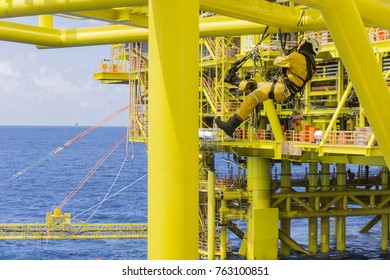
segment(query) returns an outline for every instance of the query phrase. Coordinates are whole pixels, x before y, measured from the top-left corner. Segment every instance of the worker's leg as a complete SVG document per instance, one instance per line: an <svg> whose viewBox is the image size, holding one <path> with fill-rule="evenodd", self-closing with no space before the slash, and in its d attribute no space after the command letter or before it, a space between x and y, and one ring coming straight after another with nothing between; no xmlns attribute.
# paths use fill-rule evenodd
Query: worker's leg
<svg viewBox="0 0 390 280"><path fill-rule="evenodd" d="M249 115L252 111L256 105L267 100L269 97L269 93L271 89L272 85L272 83L265 83L261 85L257 89L252 92L245 98L243 102L240 106L236 113L242 120L245 120Z"/></svg>
<svg viewBox="0 0 390 280"><path fill-rule="evenodd" d="M215 119L217 126L221 129L227 134L232 137L234 132L237 128L249 115L252 111L256 105L269 99L269 94L272 88L273 83L263 83L255 90L248 95L240 106L235 115L230 118L227 122L224 122L219 119ZM281 101L285 99L288 95L283 84L279 82L277 82L274 87L274 99L277 101Z"/></svg>
<svg viewBox="0 0 390 280"><path fill-rule="evenodd" d="M256 105L260 102L262 102L268 99L268 93L271 88L271 82L266 84L262 84L259 88L252 92L247 96L234 116L231 117L227 122L223 122L223 121L219 119L215 119L215 124L227 134L232 137L234 132L237 128L246 118L251 112Z"/></svg>

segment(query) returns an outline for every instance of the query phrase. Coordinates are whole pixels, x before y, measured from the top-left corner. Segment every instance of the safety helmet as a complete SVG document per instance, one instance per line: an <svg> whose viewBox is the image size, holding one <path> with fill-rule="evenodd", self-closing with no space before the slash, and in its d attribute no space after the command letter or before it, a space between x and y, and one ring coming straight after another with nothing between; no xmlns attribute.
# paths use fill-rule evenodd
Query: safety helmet
<svg viewBox="0 0 390 280"><path fill-rule="evenodd" d="M311 37L308 38L305 38L304 42L302 42L304 43L302 44L307 43L311 44L312 48L313 51L315 55L318 55L320 51L321 47L321 43L320 42L317 38Z"/></svg>

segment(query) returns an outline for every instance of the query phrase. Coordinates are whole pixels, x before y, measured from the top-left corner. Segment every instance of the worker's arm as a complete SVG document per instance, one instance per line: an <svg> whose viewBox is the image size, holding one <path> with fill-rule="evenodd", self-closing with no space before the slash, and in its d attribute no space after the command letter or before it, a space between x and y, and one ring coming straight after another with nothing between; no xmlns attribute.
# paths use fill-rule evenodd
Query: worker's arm
<svg viewBox="0 0 390 280"><path fill-rule="evenodd" d="M291 60L290 55L286 56L279 56L275 58L274 63L275 66L285 68L289 68L293 65L291 65Z"/></svg>

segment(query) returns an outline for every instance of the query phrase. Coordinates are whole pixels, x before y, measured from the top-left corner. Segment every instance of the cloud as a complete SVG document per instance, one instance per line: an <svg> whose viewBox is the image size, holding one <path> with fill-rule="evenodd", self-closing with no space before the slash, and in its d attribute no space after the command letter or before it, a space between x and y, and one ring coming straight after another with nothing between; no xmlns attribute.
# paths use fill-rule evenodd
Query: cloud
<svg viewBox="0 0 390 280"><path fill-rule="evenodd" d="M7 77L16 77L16 78L20 76L20 74L15 68L13 64L8 61L3 61L5 60L1 61L0 62L0 76Z"/></svg>
<svg viewBox="0 0 390 280"><path fill-rule="evenodd" d="M30 45L1 42L0 47L0 125L72 125L77 122L81 125L93 125L125 105L128 101L128 85L104 85L93 79L93 73L96 64L100 63L102 57L106 57L110 52L110 46L104 46L39 50ZM127 121L126 113L111 121L109 125L126 125Z"/></svg>

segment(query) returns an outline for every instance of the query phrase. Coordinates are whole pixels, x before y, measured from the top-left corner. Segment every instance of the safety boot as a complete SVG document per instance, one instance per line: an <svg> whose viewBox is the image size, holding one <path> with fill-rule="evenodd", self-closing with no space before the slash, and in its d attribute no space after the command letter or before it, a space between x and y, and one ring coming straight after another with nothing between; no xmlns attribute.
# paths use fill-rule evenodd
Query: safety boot
<svg viewBox="0 0 390 280"><path fill-rule="evenodd" d="M243 121L236 113L234 116L233 116L226 122L223 121L218 118L215 119L215 122L218 127L218 128L222 129L225 133L231 137L233 137L234 132L237 128Z"/></svg>

